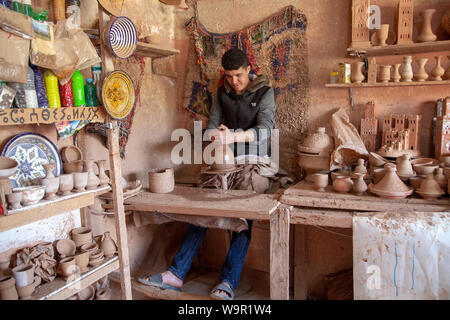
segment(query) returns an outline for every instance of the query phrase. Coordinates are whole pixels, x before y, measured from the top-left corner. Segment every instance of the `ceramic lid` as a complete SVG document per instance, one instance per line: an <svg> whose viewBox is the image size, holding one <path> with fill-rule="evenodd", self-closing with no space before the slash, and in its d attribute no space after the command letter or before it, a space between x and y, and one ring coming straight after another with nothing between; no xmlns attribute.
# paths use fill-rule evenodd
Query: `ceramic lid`
<svg viewBox="0 0 450 320"><path fill-rule="evenodd" d="M403 195L406 196L412 194L414 190L405 185L399 177L396 172L396 167L395 167L388 164L384 166L386 173L382 179L375 185L370 185L369 188L370 191L381 196L395 196L395 197Z"/></svg>

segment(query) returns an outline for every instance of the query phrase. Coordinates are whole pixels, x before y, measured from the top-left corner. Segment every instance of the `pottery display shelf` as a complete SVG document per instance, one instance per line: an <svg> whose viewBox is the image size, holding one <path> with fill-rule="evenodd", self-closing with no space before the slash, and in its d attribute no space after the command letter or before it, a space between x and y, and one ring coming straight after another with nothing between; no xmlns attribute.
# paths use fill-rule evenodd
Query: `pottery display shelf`
<svg viewBox="0 0 450 320"><path fill-rule="evenodd" d="M85 207L94 204L94 197L109 192L112 187L107 186L96 189L72 194L65 196L59 196L59 198L55 200L42 200L38 203L33 205L27 206L14 210L9 210L7 216L0 216L0 232L8 230L56 215Z"/></svg>
<svg viewBox="0 0 450 320"><path fill-rule="evenodd" d="M392 82L392 81L385 83L381 82L371 83L362 82L364 83L356 83L340 84L342 83L334 84L326 84L325 86L328 88L358 88L381 87L395 87L418 86L427 86L446 85L450 85L450 80L443 80L441 81L423 81L401 82Z"/></svg>
<svg viewBox="0 0 450 320"><path fill-rule="evenodd" d="M60 277L55 278L52 282L42 284L38 286L31 297L31 300L63 300L70 297L104 277L119 268L119 259L117 255L110 258L106 258L98 267L88 267L88 271L82 274L78 277L71 278L67 281Z"/></svg>
<svg viewBox="0 0 450 320"><path fill-rule="evenodd" d="M412 55L420 53L441 52L450 51L450 40L443 41L439 41L418 43L408 44L392 45L371 47L365 48L348 48L347 50L350 56L358 56L362 55L366 57L386 56L391 55Z"/></svg>

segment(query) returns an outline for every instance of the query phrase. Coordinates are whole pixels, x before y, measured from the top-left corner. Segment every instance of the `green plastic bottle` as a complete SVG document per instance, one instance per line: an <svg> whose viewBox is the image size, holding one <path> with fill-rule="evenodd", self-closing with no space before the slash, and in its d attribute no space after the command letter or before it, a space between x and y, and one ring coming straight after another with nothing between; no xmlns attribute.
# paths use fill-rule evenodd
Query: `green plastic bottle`
<svg viewBox="0 0 450 320"><path fill-rule="evenodd" d="M87 82L85 86L85 95L86 105L89 107L96 107L98 106L97 95L97 89L95 85L93 83L93 79L91 78L89 78L85 81Z"/></svg>
<svg viewBox="0 0 450 320"><path fill-rule="evenodd" d="M85 94L84 85L84 79L80 71L76 70L72 77L72 89L74 96L75 103L75 107L84 106L86 106Z"/></svg>

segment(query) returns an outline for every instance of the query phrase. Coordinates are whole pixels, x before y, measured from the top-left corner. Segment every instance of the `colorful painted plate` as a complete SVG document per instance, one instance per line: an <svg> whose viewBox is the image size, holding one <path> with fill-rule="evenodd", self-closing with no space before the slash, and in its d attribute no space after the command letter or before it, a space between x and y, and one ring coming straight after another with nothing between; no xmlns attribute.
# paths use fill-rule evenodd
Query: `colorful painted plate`
<svg viewBox="0 0 450 320"><path fill-rule="evenodd" d="M34 133L26 133L17 135L10 139L4 148L1 155L15 160L20 164L15 175L10 177L11 183L13 188L26 187L26 186L39 185L39 179L45 177L46 173L42 165L49 163L55 163L54 175L59 175L63 173L63 169L61 157L56 146L48 139L44 136Z"/></svg>
<svg viewBox="0 0 450 320"><path fill-rule="evenodd" d="M122 119L128 116L134 106L135 100L135 91L133 81L127 73L123 71L113 71L104 79L102 94L104 106L109 115L115 119Z"/></svg>

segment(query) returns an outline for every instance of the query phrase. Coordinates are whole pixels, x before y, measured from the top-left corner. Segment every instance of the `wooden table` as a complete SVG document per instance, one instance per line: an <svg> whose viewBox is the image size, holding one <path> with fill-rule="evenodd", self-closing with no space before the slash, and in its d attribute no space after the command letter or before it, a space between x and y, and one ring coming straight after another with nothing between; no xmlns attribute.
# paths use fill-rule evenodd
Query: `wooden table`
<svg viewBox="0 0 450 320"><path fill-rule="evenodd" d="M396 200L380 198L367 192L360 196L352 194L340 194L334 191L332 186L328 186L325 192L320 192L316 191L314 185L303 180L297 184L284 191L278 200L283 204L293 206L290 216L290 223L298 225L295 228L295 246L296 250L295 254L294 273L294 299L306 299L307 295L307 290L306 281L304 280L307 269L307 262L304 253L306 250L305 233L304 225L311 225L325 227L352 228L352 223L353 215L359 212L381 212L385 211L410 212L441 212L450 210L450 201L448 196L435 200L425 200L416 196Z"/></svg>
<svg viewBox="0 0 450 320"><path fill-rule="evenodd" d="M291 207L278 203L276 195L259 194L253 191L239 190L223 190L176 186L173 192L165 194L152 193L145 191L124 201L128 210L132 210L151 213L156 212L187 215L224 217L233 218L241 218L264 221L270 221L270 231L271 235L270 246L270 289L271 299L289 299L289 236L290 214ZM160 299L176 299L193 298L187 293L178 293L166 290L165 292L154 288L149 288L147 295ZM133 282L133 286L138 285ZM139 290L143 290L142 285Z"/></svg>

